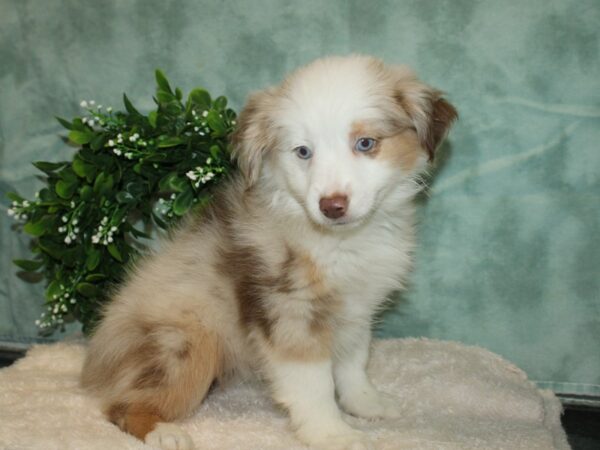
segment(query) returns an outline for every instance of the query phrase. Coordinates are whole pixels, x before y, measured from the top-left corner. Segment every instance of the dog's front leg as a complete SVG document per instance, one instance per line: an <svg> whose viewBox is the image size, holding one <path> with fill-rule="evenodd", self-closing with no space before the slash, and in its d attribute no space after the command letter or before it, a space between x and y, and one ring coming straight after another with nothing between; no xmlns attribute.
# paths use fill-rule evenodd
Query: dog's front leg
<svg viewBox="0 0 600 450"><path fill-rule="evenodd" d="M371 337L370 327L364 326L353 330L346 330L345 337L345 342L343 342L334 365L334 376L340 403L344 410L355 416L370 418L393 418L400 417L401 411L397 401L389 395L381 393L373 386L366 373Z"/></svg>
<svg viewBox="0 0 600 450"><path fill-rule="evenodd" d="M275 399L288 409L293 427L301 440L314 448L332 450L363 450L372 448L365 436L345 423L335 401L334 384L332 373L332 363L330 359L314 361L281 360L270 362L270 375Z"/></svg>

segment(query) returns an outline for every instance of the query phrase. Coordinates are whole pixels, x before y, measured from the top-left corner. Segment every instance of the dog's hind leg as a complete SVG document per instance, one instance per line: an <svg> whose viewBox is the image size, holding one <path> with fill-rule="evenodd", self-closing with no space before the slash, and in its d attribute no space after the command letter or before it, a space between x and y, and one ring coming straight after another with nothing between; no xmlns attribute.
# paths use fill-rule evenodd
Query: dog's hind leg
<svg viewBox="0 0 600 450"><path fill-rule="evenodd" d="M113 390L105 410L109 420L119 426L122 430L131 434L151 445L167 450L187 450L193 448L192 440L182 429L169 422L184 417L193 411L203 400L214 380L219 377L222 367L223 353L219 336L204 329L199 325L193 330L184 330L173 326L156 325L148 334L141 346L131 348L131 354L124 355L122 370L132 372L134 376L118 379L121 387Z"/></svg>

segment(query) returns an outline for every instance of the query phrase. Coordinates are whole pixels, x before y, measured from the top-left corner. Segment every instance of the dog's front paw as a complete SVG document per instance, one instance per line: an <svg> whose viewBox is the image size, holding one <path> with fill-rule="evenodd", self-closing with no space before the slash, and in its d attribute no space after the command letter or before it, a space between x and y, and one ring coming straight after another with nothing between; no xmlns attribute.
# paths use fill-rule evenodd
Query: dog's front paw
<svg viewBox="0 0 600 450"><path fill-rule="evenodd" d="M193 450L194 448L193 442L189 434L175 424L169 423L158 423L154 430L147 434L145 438L145 443L154 447L164 450Z"/></svg>
<svg viewBox="0 0 600 450"><path fill-rule="evenodd" d="M352 393L354 394L350 396L341 396L340 403L345 411L355 416L374 419L375 418L397 418L401 416L402 412L400 406L395 398L386 394L381 393L372 389Z"/></svg>

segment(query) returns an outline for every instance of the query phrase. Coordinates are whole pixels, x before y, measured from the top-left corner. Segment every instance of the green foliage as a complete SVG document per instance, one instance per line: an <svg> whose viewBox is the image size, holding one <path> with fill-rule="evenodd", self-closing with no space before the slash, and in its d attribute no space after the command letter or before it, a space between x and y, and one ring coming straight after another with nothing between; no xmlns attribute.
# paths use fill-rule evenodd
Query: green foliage
<svg viewBox="0 0 600 450"><path fill-rule="evenodd" d="M88 332L98 319L100 307L106 302L110 289L121 281L125 266L143 250L143 242L149 235L134 226L138 223L167 229L192 208L204 206L210 198L210 189L231 169L227 137L235 124L235 112L227 107L227 101L223 96L213 99L204 89L193 89L184 102L180 89L173 91L162 71L156 70L156 109L145 116L135 108L127 96L123 96L125 111L114 112L92 101L80 103L88 114L70 121L56 118L69 131L68 140L79 148L70 162L33 162L34 166L45 174L45 185L31 202L12 192L7 195L13 201L8 213L20 221L22 230L32 236L32 259L13 261L22 271L42 273L47 283L45 299L47 310L36 323L44 333L51 333L69 320L78 320Z"/></svg>

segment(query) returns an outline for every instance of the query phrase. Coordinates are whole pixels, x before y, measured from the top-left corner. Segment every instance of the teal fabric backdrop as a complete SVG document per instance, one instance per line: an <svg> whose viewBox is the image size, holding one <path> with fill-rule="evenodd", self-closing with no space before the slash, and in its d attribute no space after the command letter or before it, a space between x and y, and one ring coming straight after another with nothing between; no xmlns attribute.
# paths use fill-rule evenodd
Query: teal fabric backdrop
<svg viewBox="0 0 600 450"><path fill-rule="evenodd" d="M0 0L0 194L3 213L8 205L3 193L14 189L30 197L42 185L29 161L68 159L73 151L60 140L62 131L52 116L73 117L82 98L118 108L124 90L140 109L150 109L154 68L161 67L174 83L187 90L198 85L227 96L238 110L249 92L277 82L288 71L321 55L360 52L377 55L392 63L404 63L414 67L423 79L445 90L460 112L460 120L442 151L430 193L421 199L420 245L412 285L377 327L380 336L427 336L482 345L516 362L534 379L561 392L600 394L600 58L600 3L596 0L515 0L295 1L39 0ZM19 281L10 260L27 256L27 239L12 232L10 219L2 213L0 237L0 338L7 346L39 341L34 323L41 311L41 287Z"/></svg>

